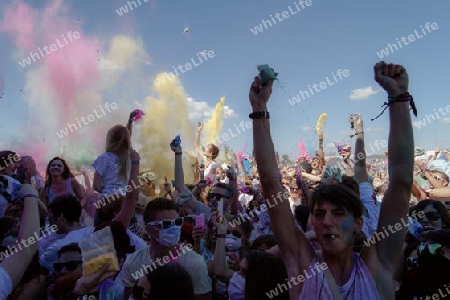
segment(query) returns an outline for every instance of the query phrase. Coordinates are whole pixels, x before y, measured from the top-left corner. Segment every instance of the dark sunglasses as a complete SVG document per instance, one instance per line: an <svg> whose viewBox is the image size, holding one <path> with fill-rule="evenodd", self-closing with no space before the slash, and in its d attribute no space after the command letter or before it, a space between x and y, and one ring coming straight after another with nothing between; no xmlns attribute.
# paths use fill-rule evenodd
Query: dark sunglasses
<svg viewBox="0 0 450 300"><path fill-rule="evenodd" d="M147 223L147 225L153 226L161 229L165 229L169 228L173 226L182 226L184 221L184 219L183 217L179 217L172 220L170 220L156 221Z"/></svg>
<svg viewBox="0 0 450 300"><path fill-rule="evenodd" d="M436 221L440 219L441 218L439 213L437 212L428 212L426 213L425 214L425 215L429 221ZM421 218L419 217L420 220L424 219L423 218L423 217Z"/></svg>
<svg viewBox="0 0 450 300"><path fill-rule="evenodd" d="M239 231L227 231L227 234L231 234L237 238L241 238L242 235L241 234Z"/></svg>
<svg viewBox="0 0 450 300"><path fill-rule="evenodd" d="M74 271L82 262L83 261L68 261L70 262L60 263L54 263L53 266L55 271L59 273L60 272L64 269L64 267L70 272Z"/></svg>
<svg viewBox="0 0 450 300"><path fill-rule="evenodd" d="M132 295L135 300L142 300L149 299L149 294L143 287L138 285L138 283L137 281L133 287L132 291Z"/></svg>

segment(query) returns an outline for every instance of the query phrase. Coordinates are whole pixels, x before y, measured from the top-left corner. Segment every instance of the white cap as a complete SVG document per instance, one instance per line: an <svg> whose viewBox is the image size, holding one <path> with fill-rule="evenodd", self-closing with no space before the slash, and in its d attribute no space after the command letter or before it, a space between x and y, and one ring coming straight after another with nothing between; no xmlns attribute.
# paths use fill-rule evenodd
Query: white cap
<svg viewBox="0 0 450 300"><path fill-rule="evenodd" d="M221 170L222 168L223 172L227 172L229 170L228 165L224 163L224 164L221 165Z"/></svg>

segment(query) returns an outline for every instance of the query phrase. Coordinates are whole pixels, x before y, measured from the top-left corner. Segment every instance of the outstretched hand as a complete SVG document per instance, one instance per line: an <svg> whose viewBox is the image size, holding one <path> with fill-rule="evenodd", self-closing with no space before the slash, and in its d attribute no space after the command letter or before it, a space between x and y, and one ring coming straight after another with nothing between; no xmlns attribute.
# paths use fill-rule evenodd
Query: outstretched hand
<svg viewBox="0 0 450 300"><path fill-rule="evenodd" d="M270 81L263 86L258 77L255 77L250 89L249 96L250 103L255 111L267 110L267 103L269 99L272 92L273 81Z"/></svg>
<svg viewBox="0 0 450 300"><path fill-rule="evenodd" d="M374 66L375 81L379 83L382 88L387 92L389 97L393 97L394 98L409 91L408 88L409 80L408 75L405 68L400 65L390 64L386 64L383 60Z"/></svg>
<svg viewBox="0 0 450 300"><path fill-rule="evenodd" d="M198 122L197 125L197 131L200 132L201 132L201 131L203 127L202 123Z"/></svg>

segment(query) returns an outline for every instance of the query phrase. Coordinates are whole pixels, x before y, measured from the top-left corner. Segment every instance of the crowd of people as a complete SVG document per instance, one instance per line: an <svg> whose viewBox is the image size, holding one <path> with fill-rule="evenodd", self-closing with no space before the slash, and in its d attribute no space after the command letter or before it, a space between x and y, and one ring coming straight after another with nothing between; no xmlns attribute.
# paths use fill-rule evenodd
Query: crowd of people
<svg viewBox="0 0 450 300"><path fill-rule="evenodd" d="M174 155L174 183L166 181L160 188L154 174L140 170L140 155L132 146L130 140L137 111L131 112L126 126L116 125L107 132L105 151L89 166L73 169L63 157L54 157L48 162L44 178L39 174L33 156L20 156L11 150L0 151L0 299L28 299L45 300L84 299L233 300L294 299L450 299L450 189L449 185L450 155L438 148L431 157L414 148L410 108L416 113L413 97L408 92L408 74L403 66L381 62L374 66L375 81L387 92L386 110L389 114L388 148L385 160L371 161L366 157L363 116L354 113L350 118L355 145L338 145L340 160L332 165L324 155L324 135L318 136L318 150L311 160L306 155L291 163L279 159L271 137L268 107L273 81L263 83L256 76L249 91L253 123L253 155L235 157L230 161L219 161L219 148L213 144L201 145L202 124L198 123L195 144L198 158L191 169L183 169L183 157L188 155L178 137L166 146ZM184 182L187 177L194 178L193 182Z"/></svg>

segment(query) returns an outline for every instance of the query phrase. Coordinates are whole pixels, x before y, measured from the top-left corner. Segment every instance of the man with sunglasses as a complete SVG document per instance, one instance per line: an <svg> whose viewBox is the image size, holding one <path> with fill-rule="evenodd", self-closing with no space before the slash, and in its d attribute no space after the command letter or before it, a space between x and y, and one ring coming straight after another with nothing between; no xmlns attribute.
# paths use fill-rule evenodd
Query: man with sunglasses
<svg viewBox="0 0 450 300"><path fill-rule="evenodd" d="M132 289L135 284L136 280L155 270L161 266L170 263L178 263L186 269L191 277L194 286L195 300L211 299L212 284L208 273L208 269L203 257L192 250L193 245L184 247L179 244L184 218L179 217L179 207L174 201L163 198L158 198L148 203L143 215L146 226L146 231L151 237L150 245L139 250L130 255L123 264L122 269L116 280L120 284L125 287L125 300L132 294Z"/></svg>
<svg viewBox="0 0 450 300"><path fill-rule="evenodd" d="M69 285L67 285L67 281L70 280L72 275L77 275L74 273L82 274L82 257L81 250L77 243L73 243L62 247L58 252L58 260L53 265L54 272L51 273L51 280L48 288L50 296L55 292L61 295L68 297L73 295L73 288ZM67 274L71 273L71 275Z"/></svg>
<svg viewBox="0 0 450 300"><path fill-rule="evenodd" d="M80 271L82 270L82 259L81 250L77 243L73 243L62 247L58 252L58 261L53 264L54 270L58 277L77 270Z"/></svg>

